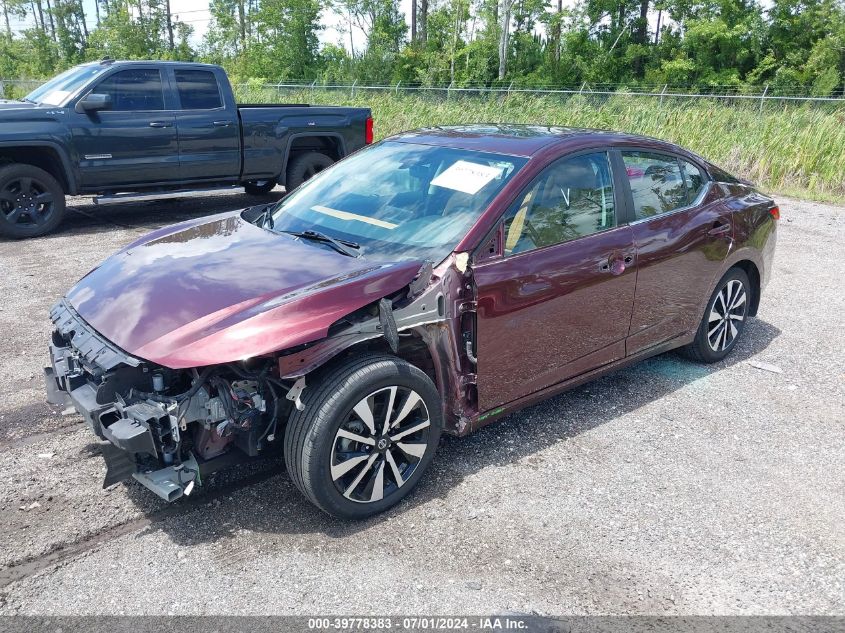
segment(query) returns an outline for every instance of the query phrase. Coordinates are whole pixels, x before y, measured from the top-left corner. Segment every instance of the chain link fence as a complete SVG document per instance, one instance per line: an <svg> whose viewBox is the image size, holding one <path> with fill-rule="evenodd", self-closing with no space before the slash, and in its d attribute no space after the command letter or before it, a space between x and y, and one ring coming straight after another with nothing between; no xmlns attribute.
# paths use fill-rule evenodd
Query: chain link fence
<svg viewBox="0 0 845 633"><path fill-rule="evenodd" d="M569 97L577 95L599 101L621 96L659 101L672 100L698 100L702 99L741 103L758 102L763 103L822 104L845 105L845 89L828 96L814 96L806 93L806 88L802 86L778 86L776 90L765 87L710 86L705 89L686 86L654 85L643 85L632 87L585 83L579 86L564 87L551 85L526 87L513 85L505 86L458 85L431 86L410 85L399 82L389 85L367 85L356 83L321 83L316 81L295 83L238 83L234 87L237 94L247 96L271 92L281 98L288 94L300 97L304 94L315 94L318 90L324 93L342 93L352 98L370 93L386 93L424 95L436 99L447 99L460 96L473 97L500 97L514 94ZM44 82L40 80L0 79L0 99L20 99Z"/></svg>

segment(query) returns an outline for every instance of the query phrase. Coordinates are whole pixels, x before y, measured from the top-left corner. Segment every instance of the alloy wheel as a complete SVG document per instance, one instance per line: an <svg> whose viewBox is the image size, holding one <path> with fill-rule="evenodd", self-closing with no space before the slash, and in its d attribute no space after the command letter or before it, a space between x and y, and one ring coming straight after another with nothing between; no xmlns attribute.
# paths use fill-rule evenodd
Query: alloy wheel
<svg viewBox="0 0 845 633"><path fill-rule="evenodd" d="M39 226L47 222L54 208L54 199L48 188L35 178L24 176L7 181L0 192L0 217L10 224L26 227Z"/></svg>
<svg viewBox="0 0 845 633"><path fill-rule="evenodd" d="M744 284L735 278L726 283L714 300L708 318L708 330L707 337L710 348L716 352L722 352L732 345L741 329L747 313L747 295Z"/></svg>
<svg viewBox="0 0 845 633"><path fill-rule="evenodd" d="M335 434L330 459L331 478L337 490L347 499L361 503L379 502L402 488L412 476L429 448L431 425L428 411L422 398L415 390L400 386L389 386L373 392L358 402L348 413Z"/></svg>

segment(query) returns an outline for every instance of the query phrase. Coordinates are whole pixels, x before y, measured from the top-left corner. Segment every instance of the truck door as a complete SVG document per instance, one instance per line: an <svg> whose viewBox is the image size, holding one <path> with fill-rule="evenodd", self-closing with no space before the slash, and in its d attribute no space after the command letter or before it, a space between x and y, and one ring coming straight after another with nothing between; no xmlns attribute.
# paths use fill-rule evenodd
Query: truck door
<svg viewBox="0 0 845 633"><path fill-rule="evenodd" d="M141 184L147 185L178 180L178 150L174 111L167 107L161 71L154 67L133 66L107 75L91 89L90 93L109 94L112 104L110 109L91 113L74 113L71 118L71 131L78 156L83 187L108 189Z"/></svg>
<svg viewBox="0 0 845 633"><path fill-rule="evenodd" d="M176 68L173 73L180 107L176 114L179 149L180 174L182 180L199 181L235 181L239 180L241 167L240 126L235 102L227 104L216 76L213 71L191 68Z"/></svg>

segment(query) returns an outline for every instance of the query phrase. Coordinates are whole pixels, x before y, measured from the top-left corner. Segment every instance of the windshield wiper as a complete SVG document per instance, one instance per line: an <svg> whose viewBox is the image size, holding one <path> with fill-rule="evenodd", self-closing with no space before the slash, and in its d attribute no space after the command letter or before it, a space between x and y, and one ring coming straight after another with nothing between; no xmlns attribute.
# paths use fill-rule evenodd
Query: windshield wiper
<svg viewBox="0 0 845 633"><path fill-rule="evenodd" d="M360 257L360 253L354 252L360 249L360 245L356 242L335 238L318 231L310 230L300 232L294 231L280 231L280 232L304 239L324 242L331 245L337 251L342 254L355 258Z"/></svg>

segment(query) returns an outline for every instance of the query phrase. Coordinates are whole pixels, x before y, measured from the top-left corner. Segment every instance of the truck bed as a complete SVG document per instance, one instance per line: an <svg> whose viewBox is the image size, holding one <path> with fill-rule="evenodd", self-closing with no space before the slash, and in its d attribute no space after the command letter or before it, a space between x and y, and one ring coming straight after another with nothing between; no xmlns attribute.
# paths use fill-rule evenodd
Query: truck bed
<svg viewBox="0 0 845 633"><path fill-rule="evenodd" d="M249 104L237 106L241 123L243 143L243 179L278 177L278 165L285 165L291 152L315 151L338 157L345 156L362 146L361 132L371 111L365 108L284 104L280 105Z"/></svg>

